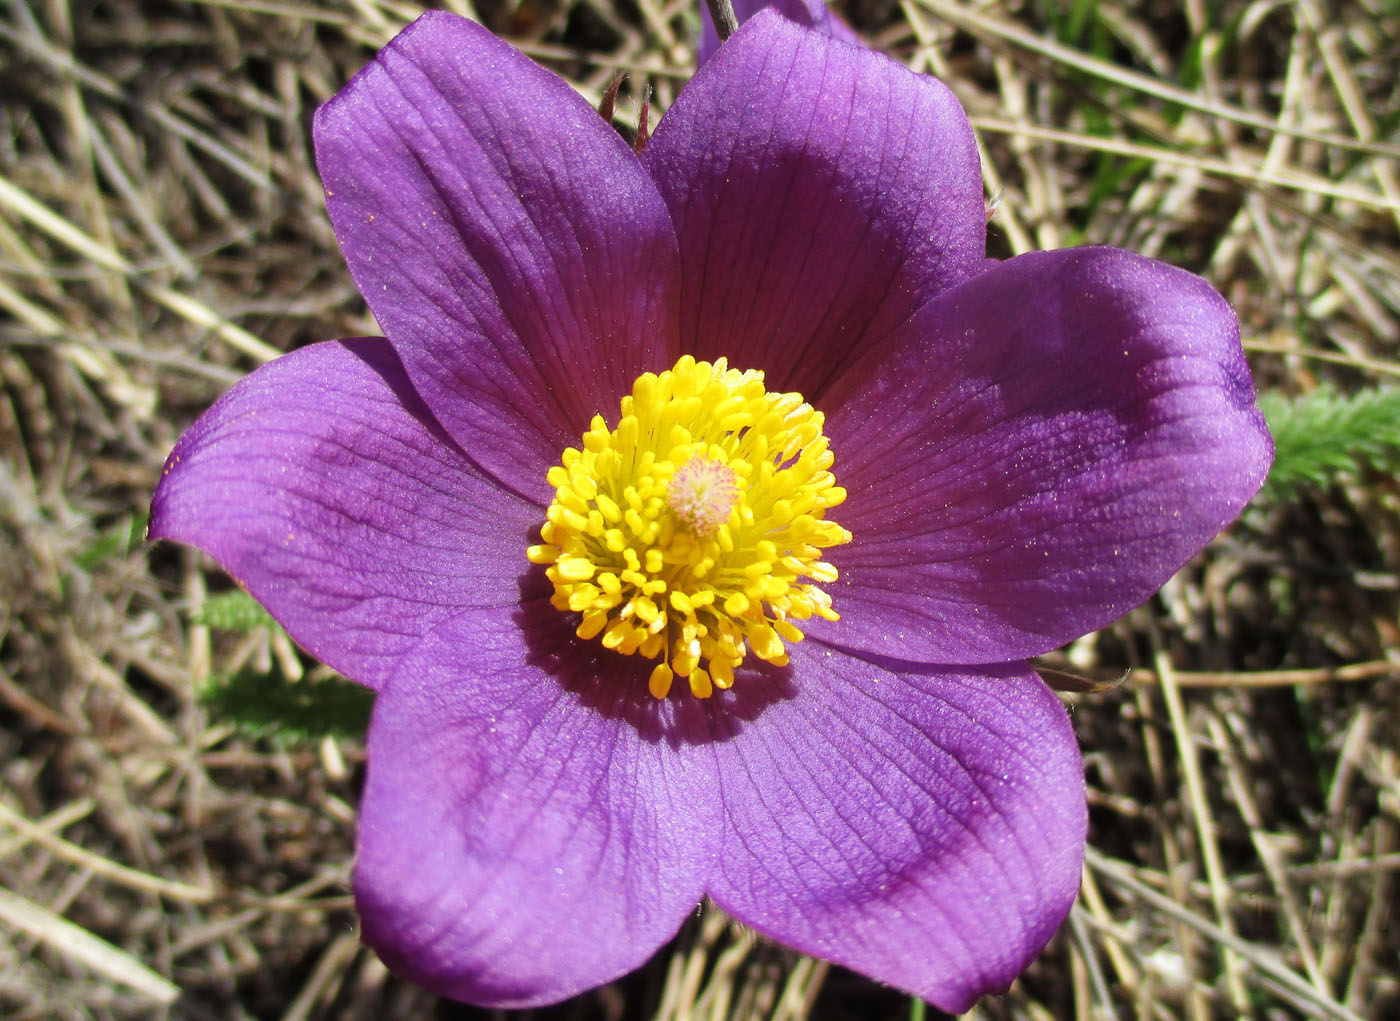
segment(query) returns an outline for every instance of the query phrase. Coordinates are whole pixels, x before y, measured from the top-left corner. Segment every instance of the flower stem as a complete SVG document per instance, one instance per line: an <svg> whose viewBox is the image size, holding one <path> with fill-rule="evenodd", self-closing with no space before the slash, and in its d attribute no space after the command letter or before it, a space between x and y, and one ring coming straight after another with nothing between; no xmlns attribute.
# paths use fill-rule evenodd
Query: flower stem
<svg viewBox="0 0 1400 1021"><path fill-rule="evenodd" d="M738 24L733 5L731 0L706 0L719 40L722 42L728 38L737 30Z"/></svg>

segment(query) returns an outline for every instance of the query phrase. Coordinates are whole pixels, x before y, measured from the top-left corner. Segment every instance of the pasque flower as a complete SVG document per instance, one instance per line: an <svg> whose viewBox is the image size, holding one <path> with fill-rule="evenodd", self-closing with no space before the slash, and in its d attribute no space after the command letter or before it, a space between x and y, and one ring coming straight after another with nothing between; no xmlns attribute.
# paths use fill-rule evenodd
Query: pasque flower
<svg viewBox="0 0 1400 1021"><path fill-rule="evenodd" d="M770 8L797 24L846 42L860 43L860 39L850 27L831 11L824 0L734 0L733 9L739 23L743 23L760 11ZM698 6L701 22L697 58L703 64L718 48L720 41L707 1L700 0Z"/></svg>
<svg viewBox="0 0 1400 1021"><path fill-rule="evenodd" d="M1238 512L1263 479L1271 454L1229 307L1198 277L1115 249L1088 248L987 260L978 158L967 120L945 87L875 54L760 12L713 55L666 113L640 158L563 82L469 21L425 14L317 114L314 137L331 217L349 268L387 337L310 345L258 370L226 394L179 440L154 501L150 534L200 546L252 592L311 654L377 691L353 882L365 938L394 970L448 996L505 1007L553 1002L641 965L705 896L761 933L957 1010L1009 984L1061 923L1077 890L1086 819L1080 760L1065 711L1024 660L1102 625L1146 598Z"/></svg>

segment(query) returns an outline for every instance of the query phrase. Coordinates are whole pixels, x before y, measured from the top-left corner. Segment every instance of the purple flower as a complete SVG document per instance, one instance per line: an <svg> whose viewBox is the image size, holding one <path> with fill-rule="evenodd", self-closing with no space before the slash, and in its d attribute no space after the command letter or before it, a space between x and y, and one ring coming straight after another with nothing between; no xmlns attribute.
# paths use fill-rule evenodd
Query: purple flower
<svg viewBox="0 0 1400 1021"><path fill-rule="evenodd" d="M843 21L831 11L824 0L734 0L733 5L738 22L742 24L764 9L771 8L795 23L843 41L863 45L858 35ZM697 57L700 64L709 60L720 44L708 3L704 0L698 0L701 26Z"/></svg>
<svg viewBox="0 0 1400 1021"><path fill-rule="evenodd" d="M154 501L150 535L198 545L245 585L310 653L377 691L354 885L365 938L394 970L450 997L505 1007L553 1002L638 967L706 896L762 933L958 1011L1008 984L1055 932L1077 892L1086 819L1080 760L1065 711L1024 660L1108 622L1145 599L1235 515L1264 479L1271 452L1228 306L1198 277L1121 251L1093 247L989 261L974 138L957 103L939 82L765 12L755 16L705 65L667 113L640 159L568 86L477 26L448 14L425 14L317 114L314 134L331 217L352 274L387 336L312 345L259 369L224 396L178 442Z"/></svg>

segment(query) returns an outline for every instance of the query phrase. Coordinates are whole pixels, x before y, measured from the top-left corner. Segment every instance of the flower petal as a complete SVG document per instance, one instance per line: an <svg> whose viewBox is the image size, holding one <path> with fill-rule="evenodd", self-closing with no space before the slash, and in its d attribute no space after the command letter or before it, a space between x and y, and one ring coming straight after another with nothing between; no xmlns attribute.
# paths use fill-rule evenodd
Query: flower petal
<svg viewBox="0 0 1400 1021"><path fill-rule="evenodd" d="M642 158L670 207L682 251L682 344L699 358L728 357L732 366L766 371L769 389L797 390L814 402L838 370L875 345L928 298L980 271L984 258L985 220L977 152L965 114L947 88L876 53L830 40L765 9L754 16L703 66L661 120Z"/></svg>
<svg viewBox="0 0 1400 1021"><path fill-rule="evenodd" d="M727 829L710 895L727 912L777 940L911 992L954 1014L966 1010L980 994L1004 991L1055 932L1077 893L1087 821L1080 757L1066 714L1054 696L1024 664L956 673L939 668L914 671L876 666L809 641L792 649L792 669L800 690L726 744L717 744Z"/></svg>
<svg viewBox="0 0 1400 1021"><path fill-rule="evenodd" d="M514 603L514 576L524 564L524 548L544 512L483 477L427 414L388 342L378 338L310 345L262 367L232 388L185 433L170 456L152 504L149 537L189 543L208 553L249 589L310 653L360 683L378 687L395 661L437 622L464 606Z"/></svg>
<svg viewBox="0 0 1400 1021"><path fill-rule="evenodd" d="M555 1002L638 967L675 932L699 899L711 865L717 808L712 785L703 781L684 735L706 729L693 699L653 700L645 688L649 661L619 655L574 637L563 615L549 605L533 576L517 613L467 612L452 621L405 663L378 699L368 741L369 764L362 804L354 885L365 939L394 971L441 994L484 1006L521 1007Z"/></svg>
<svg viewBox="0 0 1400 1021"><path fill-rule="evenodd" d="M1198 276L1123 251L1091 248L1025 255L995 267L924 308L892 348L852 371L832 393L828 423L838 479L851 493L839 516L856 538L831 557L843 574L831 592L844 620L822 633L846 647L923 662L988 663L1039 654L1103 625L1142 602L1239 513L1266 476L1273 448L1253 394L1233 312Z"/></svg>
<svg viewBox="0 0 1400 1021"><path fill-rule="evenodd" d="M838 40L863 45L858 35L843 21L833 13L823 0L734 0L734 10L740 25L761 10L771 7L798 25L815 30ZM698 47L697 62L702 64L709 60L720 44L706 0L699 0L701 30Z"/></svg>
<svg viewBox="0 0 1400 1021"><path fill-rule="evenodd" d="M595 412L612 410L640 372L666 367L675 359L672 290L678 255L667 211L632 151L572 88L482 28L453 14L426 13L385 47L371 64L315 115L316 150L330 215L352 275L422 395L449 433L495 475L523 492L545 499L544 470L568 443L576 444Z"/></svg>

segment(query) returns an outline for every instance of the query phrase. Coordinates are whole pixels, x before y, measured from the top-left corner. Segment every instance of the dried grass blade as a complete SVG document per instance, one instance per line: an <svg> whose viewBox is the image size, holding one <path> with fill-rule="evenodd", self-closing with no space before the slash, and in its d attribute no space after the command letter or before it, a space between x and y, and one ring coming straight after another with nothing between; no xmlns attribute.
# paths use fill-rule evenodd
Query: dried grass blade
<svg viewBox="0 0 1400 1021"><path fill-rule="evenodd" d="M1255 967L1262 977L1271 979L1276 988L1305 1013L1338 1021L1365 1021L1362 1017L1335 1000L1320 993L1309 982L1282 963L1272 951L1258 946L1230 933L1135 878L1126 866L1089 847L1086 851L1086 863L1113 885L1165 915L1192 928L1208 939L1226 946Z"/></svg>
<svg viewBox="0 0 1400 1021"><path fill-rule="evenodd" d="M76 960L112 980L138 992L163 1005L173 1004L181 995L180 988L115 946L43 907L0 887L0 919Z"/></svg>

